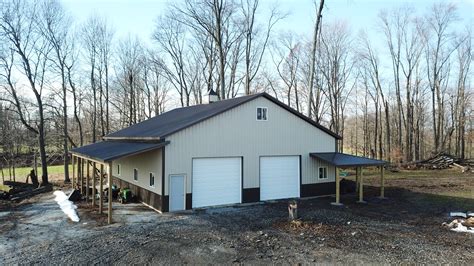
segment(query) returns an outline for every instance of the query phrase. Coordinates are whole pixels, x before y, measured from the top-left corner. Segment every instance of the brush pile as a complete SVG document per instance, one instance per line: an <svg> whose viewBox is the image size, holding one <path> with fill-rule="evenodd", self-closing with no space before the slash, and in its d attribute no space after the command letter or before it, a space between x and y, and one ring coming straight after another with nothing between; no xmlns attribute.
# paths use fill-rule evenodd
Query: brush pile
<svg viewBox="0 0 474 266"><path fill-rule="evenodd" d="M407 164L407 168L412 169L432 169L430 170L443 169L452 168L454 167L459 169L463 172L466 172L472 169L474 170L474 160L460 159L446 153L438 153L438 154L428 159L414 162L408 165Z"/></svg>

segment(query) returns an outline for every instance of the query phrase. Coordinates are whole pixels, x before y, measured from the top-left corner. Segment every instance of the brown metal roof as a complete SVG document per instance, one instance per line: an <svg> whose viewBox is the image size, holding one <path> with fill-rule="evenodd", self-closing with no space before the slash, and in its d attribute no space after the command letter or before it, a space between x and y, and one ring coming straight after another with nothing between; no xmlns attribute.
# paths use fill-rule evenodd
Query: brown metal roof
<svg viewBox="0 0 474 266"><path fill-rule="evenodd" d="M257 94L230 99L219 101L212 103L179 108L174 109L157 116L105 136L104 139L160 139L198 123L229 110L259 97L264 97L300 118L330 135L338 139L342 138L328 129L302 114L280 101L266 93Z"/></svg>

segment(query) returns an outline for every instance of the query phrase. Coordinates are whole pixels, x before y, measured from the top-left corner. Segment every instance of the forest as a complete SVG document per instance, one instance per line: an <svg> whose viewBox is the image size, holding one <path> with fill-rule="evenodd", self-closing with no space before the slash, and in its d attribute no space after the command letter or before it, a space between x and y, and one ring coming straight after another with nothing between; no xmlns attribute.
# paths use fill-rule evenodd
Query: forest
<svg viewBox="0 0 474 266"><path fill-rule="evenodd" d="M472 158L474 134L474 112L472 83L472 19L459 17L457 5L445 1L435 2L427 10L418 10L406 5L379 11L372 26L350 25L345 19L325 16L325 12L332 1L315 0L313 4L314 24L308 26L313 34L306 36L276 30L288 19L288 12L275 4L269 9L261 0L186 0L167 3L167 9L157 14L150 39L146 41L131 33L126 37L117 38L114 26L105 18L95 14L79 24L59 0L26 1L16 0L0 0L0 168L5 169L15 166L31 166L33 158L38 158L42 173L41 182L48 184L48 165L56 154L67 169L69 163L68 151L72 148L99 141L109 133L147 119L177 107L202 104L211 89L217 92L221 100L262 92L266 92L343 137L339 146L343 152L385 160L399 164L421 160L442 152L461 158ZM376 46L373 37L382 42L382 47ZM70 180L66 170L65 181Z"/></svg>

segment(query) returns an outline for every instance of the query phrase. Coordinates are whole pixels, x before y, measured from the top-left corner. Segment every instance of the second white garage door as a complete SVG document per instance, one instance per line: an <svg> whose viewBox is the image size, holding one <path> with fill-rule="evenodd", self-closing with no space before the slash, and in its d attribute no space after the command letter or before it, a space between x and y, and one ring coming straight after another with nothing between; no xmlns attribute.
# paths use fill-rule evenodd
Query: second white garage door
<svg viewBox="0 0 474 266"><path fill-rule="evenodd" d="M240 203L241 201L241 158L200 158L192 160L192 204L193 208Z"/></svg>
<svg viewBox="0 0 474 266"><path fill-rule="evenodd" d="M277 156L273 157L260 157L260 199L263 200L282 199L299 197L300 169L299 156Z"/></svg>

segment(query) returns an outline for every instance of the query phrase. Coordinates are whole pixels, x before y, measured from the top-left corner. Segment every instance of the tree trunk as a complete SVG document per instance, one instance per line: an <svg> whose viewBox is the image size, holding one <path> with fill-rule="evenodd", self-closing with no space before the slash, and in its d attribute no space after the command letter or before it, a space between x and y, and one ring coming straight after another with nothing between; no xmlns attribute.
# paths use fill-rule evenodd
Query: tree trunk
<svg viewBox="0 0 474 266"><path fill-rule="evenodd" d="M67 104L67 92L65 76L64 70L64 66L61 66L62 89L63 91L63 144L64 154L63 158L64 162L64 182L66 183L70 183L69 172L69 163L68 142L68 125Z"/></svg>
<svg viewBox="0 0 474 266"><path fill-rule="evenodd" d="M319 28L320 22L322 16L321 15L324 5L324 0L320 0L319 8L317 14L316 21L313 34L313 38L311 56L310 70L309 77L310 79L308 89L309 90L308 105L307 115L311 118L313 114L312 108L313 96L314 78L315 74L316 62L316 55L318 35ZM315 103L316 108L315 112L318 112L319 101Z"/></svg>

